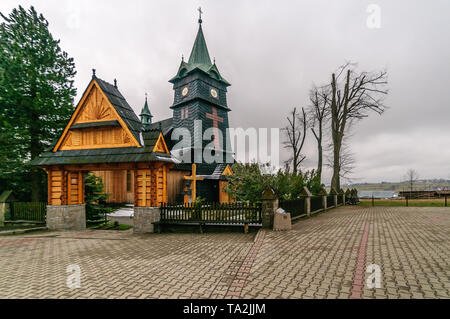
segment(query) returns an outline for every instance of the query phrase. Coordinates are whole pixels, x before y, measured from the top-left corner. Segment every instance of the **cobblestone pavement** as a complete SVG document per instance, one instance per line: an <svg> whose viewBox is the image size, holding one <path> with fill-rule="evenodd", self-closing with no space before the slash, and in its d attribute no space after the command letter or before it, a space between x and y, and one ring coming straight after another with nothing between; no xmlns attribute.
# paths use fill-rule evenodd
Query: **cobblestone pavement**
<svg viewBox="0 0 450 319"><path fill-rule="evenodd" d="M97 231L54 233L0 237L0 298L450 298L450 208L373 208L343 207L296 223L290 232L261 231L257 234L156 234L135 237L131 232ZM366 267L374 263L381 267L381 288L368 289ZM69 289L66 283L68 276L67 267L73 264L79 265L81 272L81 289Z"/></svg>

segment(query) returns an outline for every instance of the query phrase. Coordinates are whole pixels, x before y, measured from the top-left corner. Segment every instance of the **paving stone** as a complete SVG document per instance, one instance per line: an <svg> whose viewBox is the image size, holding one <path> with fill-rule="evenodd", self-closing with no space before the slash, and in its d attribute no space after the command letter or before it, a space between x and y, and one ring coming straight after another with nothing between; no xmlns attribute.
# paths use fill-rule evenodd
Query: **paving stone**
<svg viewBox="0 0 450 319"><path fill-rule="evenodd" d="M447 208L379 207L374 208L342 207L295 224L290 232L261 232L256 241L254 234L166 234L134 235L130 232L100 231L57 232L38 235L21 235L10 237L0 237L0 288L0 298L207 298L228 299L249 298L344 298L450 298L450 272L448 268L450 257L450 221ZM381 289L368 289L366 268L370 263L381 266ZM68 276L67 267L75 264L81 267L81 289L69 289L66 284ZM367 228L367 239L363 240Z"/></svg>

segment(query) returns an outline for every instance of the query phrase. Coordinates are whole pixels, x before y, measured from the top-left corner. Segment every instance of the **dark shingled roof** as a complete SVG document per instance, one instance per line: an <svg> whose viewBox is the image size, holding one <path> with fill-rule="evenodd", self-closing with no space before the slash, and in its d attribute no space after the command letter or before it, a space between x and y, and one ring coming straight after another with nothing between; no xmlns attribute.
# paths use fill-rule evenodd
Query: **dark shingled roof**
<svg viewBox="0 0 450 319"><path fill-rule="evenodd" d="M151 124L150 128L154 130L158 130L161 124L161 130L164 136L165 137L173 128L173 118L167 118L169 119L162 120Z"/></svg>
<svg viewBox="0 0 450 319"><path fill-rule="evenodd" d="M116 87L94 76L92 81L96 81L110 102L136 139L142 147L130 147L91 149L56 151L58 152L47 151L30 163L37 166L58 165L79 164L114 163L166 161L174 163L179 162L171 156L173 155L153 151L161 132L158 124L155 129L143 130L141 122L125 99ZM72 128L96 127L105 125L108 126L115 126L120 124L116 121L109 121L101 123L84 123ZM172 118L164 121L162 127L170 127Z"/></svg>
<svg viewBox="0 0 450 319"><path fill-rule="evenodd" d="M81 150L71 150L54 152L47 152L43 154L38 158L32 161L32 165L40 166L55 165L82 164L113 163L127 163L142 162L163 161L174 162L170 154L156 152L152 152L153 147L144 147L140 148L134 147L127 147L125 148L93 149Z"/></svg>
<svg viewBox="0 0 450 319"><path fill-rule="evenodd" d="M92 80L96 80L102 90L119 115L125 123L138 142L140 142L139 134L141 130L142 124L140 120L126 100L117 88L113 85L107 82L96 77Z"/></svg>
<svg viewBox="0 0 450 319"><path fill-rule="evenodd" d="M162 133L158 130L149 130L142 132L142 140L144 144L144 147L125 147L115 148L95 149L73 150L69 150L54 152L48 152L44 153L38 158L32 161L32 165L40 166L55 165L80 164L113 163L145 162L160 161L177 162L171 155L159 152L152 152L158 140L159 134Z"/></svg>
<svg viewBox="0 0 450 319"><path fill-rule="evenodd" d="M213 163L209 164L205 163L198 163L197 166L197 176L202 177L206 179L212 179L217 180L222 179L222 174L228 164L226 163L219 163L221 164ZM192 167L192 163L179 163L181 164L177 164L171 169L173 170L186 171L191 171Z"/></svg>

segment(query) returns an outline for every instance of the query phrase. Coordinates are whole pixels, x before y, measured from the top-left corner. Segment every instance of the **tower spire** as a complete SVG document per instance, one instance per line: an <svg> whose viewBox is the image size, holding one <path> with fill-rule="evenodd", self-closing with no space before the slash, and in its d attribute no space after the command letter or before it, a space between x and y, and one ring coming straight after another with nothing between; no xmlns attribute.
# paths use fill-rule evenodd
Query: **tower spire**
<svg viewBox="0 0 450 319"><path fill-rule="evenodd" d="M197 35L189 59L189 63L194 64L199 64L204 65L208 67L212 65L210 57L202 29L202 19L201 17L203 13L200 6L198 9L199 13L199 27Z"/></svg>
<svg viewBox="0 0 450 319"><path fill-rule="evenodd" d="M149 94L145 93L145 103L140 115L141 119L141 123L143 124L145 130L146 129L147 129L152 122L152 117L153 117L149 109L148 104L148 95Z"/></svg>

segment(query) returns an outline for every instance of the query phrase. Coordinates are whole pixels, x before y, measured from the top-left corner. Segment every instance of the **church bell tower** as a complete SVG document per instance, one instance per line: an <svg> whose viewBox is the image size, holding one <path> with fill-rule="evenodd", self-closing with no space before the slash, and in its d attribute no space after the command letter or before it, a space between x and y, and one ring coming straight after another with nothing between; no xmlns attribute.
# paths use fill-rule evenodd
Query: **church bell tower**
<svg viewBox="0 0 450 319"><path fill-rule="evenodd" d="M211 62L202 27L201 9L199 9L198 31L188 62L183 57L176 75L169 82L173 84L174 96L174 102L171 108L173 112L173 128L187 128L191 135L191 142L189 148L191 152L191 162L204 163L202 158L194 157L195 154L202 154L204 149L208 146L213 148L212 153L224 163L226 162L226 153L231 151L227 136L227 128L229 127L228 116L229 109L227 103L227 89L231 84L222 77L215 62ZM206 140L202 139L206 133ZM202 153L197 152L201 148Z"/></svg>

